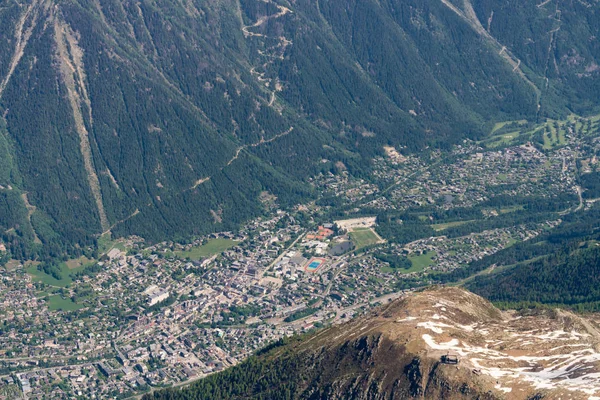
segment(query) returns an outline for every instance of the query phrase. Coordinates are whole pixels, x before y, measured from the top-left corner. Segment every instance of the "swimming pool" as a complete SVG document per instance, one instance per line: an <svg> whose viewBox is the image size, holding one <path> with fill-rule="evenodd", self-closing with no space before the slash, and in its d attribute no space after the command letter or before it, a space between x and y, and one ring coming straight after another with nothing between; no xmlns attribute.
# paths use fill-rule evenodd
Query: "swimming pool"
<svg viewBox="0 0 600 400"><path fill-rule="evenodd" d="M308 263L304 269L308 272L314 272L316 271L324 264L325 260L321 258L312 258Z"/></svg>

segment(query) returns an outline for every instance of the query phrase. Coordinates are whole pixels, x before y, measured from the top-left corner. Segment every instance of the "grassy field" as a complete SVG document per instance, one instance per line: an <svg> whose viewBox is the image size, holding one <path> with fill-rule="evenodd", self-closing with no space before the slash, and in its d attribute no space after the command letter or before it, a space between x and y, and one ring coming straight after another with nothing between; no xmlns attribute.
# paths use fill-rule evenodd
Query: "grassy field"
<svg viewBox="0 0 600 400"><path fill-rule="evenodd" d="M188 251L179 251L175 254L182 258L189 258L193 260L209 257L222 252L236 245L238 242L233 240L227 239L223 239L219 238L210 240L205 244L201 246L195 247Z"/></svg>
<svg viewBox="0 0 600 400"><path fill-rule="evenodd" d="M518 123L523 129L527 128L527 121L511 121L496 123L489 136L478 142L488 148L492 148L509 145L521 135L532 137L541 130L543 130L543 148L547 150L566 145L567 124L574 124L577 131L583 130L583 135L591 133L585 128L586 120L591 121L593 131L600 120L600 115L593 116L582 119L578 116L573 114L562 120L556 120L548 119L547 121L525 131L512 131L520 128L516 127L507 128L507 125L513 122ZM549 132L545 132L546 128Z"/></svg>
<svg viewBox="0 0 600 400"><path fill-rule="evenodd" d="M378 243L380 239L370 228L365 229L358 229L353 231L349 233L350 238L355 245L357 249L359 249L371 245Z"/></svg>
<svg viewBox="0 0 600 400"><path fill-rule="evenodd" d="M517 206L508 207L499 209L499 213L502 214L503 214L524 210L524 207L521 205L515 205Z"/></svg>
<svg viewBox="0 0 600 400"><path fill-rule="evenodd" d="M496 123L493 128L491 134L492 134L501 129L508 124L515 122L521 125L527 124L527 120L519 120L515 121L507 121Z"/></svg>
<svg viewBox="0 0 600 400"><path fill-rule="evenodd" d="M412 272L421 271L427 267L431 266L435 262L431 259L436 256L436 252L429 252L422 255L408 257L412 263L412 268L406 271Z"/></svg>
<svg viewBox="0 0 600 400"><path fill-rule="evenodd" d="M62 279L58 280L42 271L38 270L36 265L30 265L26 268L26 272L32 277L33 281L43 283L51 286L60 287L65 287L69 285L73 282L70 275L77 273L83 270L88 264L78 264L76 265L72 264L73 268L69 268L66 263L62 263L59 265Z"/></svg>
<svg viewBox="0 0 600 400"><path fill-rule="evenodd" d="M473 222L473 220L468 220L466 221L457 221L445 223L435 224L431 225L431 228L435 230L436 231L442 231L446 229L454 227L463 225L467 223Z"/></svg>
<svg viewBox="0 0 600 400"><path fill-rule="evenodd" d="M81 258L69 260L65 262L66 266L68 267L70 271L83 269L84 268L95 263L95 260L88 259L87 257L83 256Z"/></svg>
<svg viewBox="0 0 600 400"><path fill-rule="evenodd" d="M493 148L508 145L515 139L519 137L521 132L519 131L512 132L496 135L489 138L484 141L485 146L488 148Z"/></svg>
<svg viewBox="0 0 600 400"><path fill-rule="evenodd" d="M111 249L116 248L122 251L126 251L127 249L121 241L117 240L112 240L109 234L101 236L98 240L98 250L100 254L104 254L111 250Z"/></svg>
<svg viewBox="0 0 600 400"><path fill-rule="evenodd" d="M72 302L71 299L64 299L59 295L54 295L49 297L48 306L49 310L55 310L70 311L77 310L83 307L82 305Z"/></svg>
<svg viewBox="0 0 600 400"><path fill-rule="evenodd" d="M58 280L42 271L39 271L35 265L31 265L26 268L26 272L31 276L33 281L38 282L52 286L61 287L65 287L73 282L68 274L62 274L62 279ZM68 269L68 268L65 263L65 268Z"/></svg>
<svg viewBox="0 0 600 400"><path fill-rule="evenodd" d="M552 148L564 145L567 143L566 135L565 121L560 121L548 120L546 126L550 132L543 135L544 142L543 147L545 149L552 149ZM559 128L557 130L554 124L557 123Z"/></svg>
<svg viewBox="0 0 600 400"><path fill-rule="evenodd" d="M425 268L433 263L431 259L427 262L427 255L423 256L417 256L413 258L409 257L413 263L411 267L407 269L399 268L393 268L387 265L382 265L380 269L382 273L393 273L406 274L423 271Z"/></svg>

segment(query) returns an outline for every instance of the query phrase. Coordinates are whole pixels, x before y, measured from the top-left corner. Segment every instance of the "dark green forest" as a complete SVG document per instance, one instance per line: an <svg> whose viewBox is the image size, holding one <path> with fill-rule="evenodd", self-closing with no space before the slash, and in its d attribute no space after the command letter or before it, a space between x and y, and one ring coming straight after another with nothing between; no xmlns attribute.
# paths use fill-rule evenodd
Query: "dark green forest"
<svg viewBox="0 0 600 400"><path fill-rule="evenodd" d="M565 215L561 225L528 241L519 242L498 252L471 263L465 268L457 269L451 272L430 274L429 278L432 282L443 283L465 282L466 288L495 302L511 306L536 303L561 306L578 310L598 311L600 302L598 287L598 274L600 251L597 243L600 239L600 209L594 206L591 210Z"/></svg>
<svg viewBox="0 0 600 400"><path fill-rule="evenodd" d="M594 243L592 247L575 251L571 253L559 252L525 264L520 265L505 272L490 277L480 276L468 285L469 289L495 302L512 304L525 303L538 303L556 305L563 305L577 310L596 311L600 310L600 248Z"/></svg>
<svg viewBox="0 0 600 400"><path fill-rule="evenodd" d="M353 174L368 170L370 158L381 153L383 145L394 145L408 153L430 148L445 149L464 138L482 138L497 121L523 118L533 121L575 113L583 115L597 111L600 47L589 38L600 36L598 10L575 3L563 4L560 22L552 18L552 7L535 7L533 1L506 7L498 0L486 0L473 5L481 22L495 11L487 36L472 21L436 0L332 1L191 1L186 5L164 0L131 3L114 0L57 2L51 9L34 0L0 8L0 21L6 34L0 38L0 229L12 255L18 259L75 256L94 249L100 234L110 232L114 236L139 235L151 241L187 238L208 232L228 230L265 211L256 199L264 190L276 195L281 207L316 198L305 179L342 161ZM519 71L499 51L500 44L507 46L506 53L522 62ZM389 237L408 238L411 233L389 232ZM531 37L534 45L520 42L522 37ZM549 37L548 32L560 25L561 30Z"/></svg>
<svg viewBox="0 0 600 400"><path fill-rule="evenodd" d="M255 356L251 357L238 366L198 381L183 389L162 390L143 397L144 400L175 400L208 399L236 399L277 400L290 400L296 398L297 386L296 382L297 374L301 374L298 361L288 355L269 362Z"/></svg>

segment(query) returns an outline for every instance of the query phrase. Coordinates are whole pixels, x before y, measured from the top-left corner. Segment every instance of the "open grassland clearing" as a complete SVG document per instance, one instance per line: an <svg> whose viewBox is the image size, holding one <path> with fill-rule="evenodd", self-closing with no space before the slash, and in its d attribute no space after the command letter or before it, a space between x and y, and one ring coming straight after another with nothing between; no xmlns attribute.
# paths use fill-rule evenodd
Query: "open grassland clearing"
<svg viewBox="0 0 600 400"><path fill-rule="evenodd" d="M87 267L94 264L96 260L88 259L87 257L83 256L81 257L76 259L72 259L65 262L66 265L71 271L74 270Z"/></svg>
<svg viewBox="0 0 600 400"><path fill-rule="evenodd" d="M419 272L430 266L434 264L433 258L437 255L436 252L431 251L420 255L415 255L407 257L412 263L412 267L408 270L406 270L406 273L413 272Z"/></svg>
<svg viewBox="0 0 600 400"><path fill-rule="evenodd" d="M61 297L61 295L53 295L48 297L48 308L52 311L56 310L67 311L72 311L77 310L84 307L83 305L75 303L70 299Z"/></svg>
<svg viewBox="0 0 600 400"><path fill-rule="evenodd" d="M221 253L226 250L234 246L240 242L229 239L218 238L210 240L206 243L200 246L194 247L187 251L178 251L174 253L183 258L189 258L195 260L212 256Z"/></svg>
<svg viewBox="0 0 600 400"><path fill-rule="evenodd" d="M491 134L493 134L497 131L505 127L506 125L515 123L519 125L523 125L527 124L528 121L526 120L519 120L515 121L509 121L499 122L495 124L491 132Z"/></svg>
<svg viewBox="0 0 600 400"><path fill-rule="evenodd" d="M57 287L66 287L71 284L72 284L73 280L71 275L82 271L88 264L76 266L74 265L72 269L65 262L59 264L61 279L59 280L52 276L47 274L43 271L38 270L37 265L31 264L26 267L26 271L32 278L34 282L38 282L52 286Z"/></svg>
<svg viewBox="0 0 600 400"><path fill-rule="evenodd" d="M125 245L122 240L112 240L109 233L101 236L98 240L98 250L101 255L107 253L114 248L116 248L122 251L127 251L127 247Z"/></svg>
<svg viewBox="0 0 600 400"><path fill-rule="evenodd" d="M565 145L567 142L566 137L566 133L567 129L564 122L549 120L546 124L545 131L543 135L544 143L543 145L544 149L552 149L552 148Z"/></svg>
<svg viewBox="0 0 600 400"><path fill-rule="evenodd" d="M519 137L523 133L520 131L514 131L507 133L499 134L491 137L483 141L486 148L492 148L510 145L513 141Z"/></svg>
<svg viewBox="0 0 600 400"><path fill-rule="evenodd" d="M431 228L438 232L441 231L445 230L449 228L460 226L468 223L475 222L475 220L466 220L462 221L456 221L444 223L434 224L431 225Z"/></svg>
<svg viewBox="0 0 600 400"><path fill-rule="evenodd" d="M517 205L515 206L514 206L502 208L499 209L499 213L501 214L505 214L514 212L524 210L524 206L522 205Z"/></svg>
<svg viewBox="0 0 600 400"><path fill-rule="evenodd" d="M416 272L420 272L424 270L425 267L421 265L417 266L413 264L410 268L393 268L388 265L382 265L380 269L382 273L387 273L394 274L392 273L403 274L408 274Z"/></svg>

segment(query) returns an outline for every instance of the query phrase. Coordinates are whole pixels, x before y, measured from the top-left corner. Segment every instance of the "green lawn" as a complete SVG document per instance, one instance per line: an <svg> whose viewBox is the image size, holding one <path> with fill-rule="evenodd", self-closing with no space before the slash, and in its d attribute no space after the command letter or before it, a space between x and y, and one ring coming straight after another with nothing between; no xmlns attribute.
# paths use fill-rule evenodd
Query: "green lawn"
<svg viewBox="0 0 600 400"><path fill-rule="evenodd" d="M407 274L415 272L421 272L427 267L433 264L431 258L435 256L435 252L432 252L425 255L409 257L412 263L411 267L407 269L399 268L392 268L387 265L382 265L380 268L381 272L386 273L392 273Z"/></svg>
<svg viewBox="0 0 600 400"><path fill-rule="evenodd" d="M508 124L515 122L521 125L527 124L527 120L517 120L515 121L509 121L499 122L495 124L492 130L491 134L492 134L501 129Z"/></svg>
<svg viewBox="0 0 600 400"><path fill-rule="evenodd" d="M33 281L43 283L52 286L61 287L65 287L73 282L69 274L75 270L69 270L65 263L60 263L62 279L58 280L42 271L39 271L35 265L31 265L26 268L26 272L32 277Z"/></svg>
<svg viewBox="0 0 600 400"><path fill-rule="evenodd" d="M236 245L238 242L233 240L220 238L210 240L205 244L199 247L195 247L188 251L179 251L175 254L182 258L189 258L193 260L209 257L222 252Z"/></svg>
<svg viewBox="0 0 600 400"><path fill-rule="evenodd" d="M72 269L64 262L59 264L60 271L62 279L58 280L42 271L38 270L36 265L31 264L25 268L26 272L31 276L33 281L38 282L57 287L65 287L73 282L71 275L82 271L94 261L86 259L86 263L73 260Z"/></svg>
<svg viewBox="0 0 600 400"><path fill-rule="evenodd" d="M59 295L54 295L49 297L48 306L49 310L55 310L70 311L77 310L83 307L82 305L72 302L71 299L64 299Z"/></svg>
<svg viewBox="0 0 600 400"><path fill-rule="evenodd" d="M492 148L510 144L513 140L519 137L521 132L520 131L508 132L510 133L499 134L491 137L485 140L484 143L487 148Z"/></svg>
<svg viewBox="0 0 600 400"><path fill-rule="evenodd" d="M499 210L500 214L504 214L518 211L523 210L524 210L524 207L521 205L518 205L510 207L502 208Z"/></svg>
<svg viewBox="0 0 600 400"><path fill-rule="evenodd" d="M396 269L392 268L388 265L382 265L380 268L381 272L384 273L395 273L396 271Z"/></svg>
<svg viewBox="0 0 600 400"><path fill-rule="evenodd" d="M436 256L436 252L429 252L423 255L415 256L410 256L409 258L412 263L412 267L408 270L404 271L407 273L410 272L414 272L421 271L427 267L432 266L433 262L432 258Z"/></svg>
<svg viewBox="0 0 600 400"><path fill-rule="evenodd" d="M543 148L548 150L558 146L566 145L567 141L566 136L565 137L566 132L565 123L559 121L558 124L558 131L553 124L558 121L550 120L549 120L546 124L550 131L549 133L544 133L543 137L544 141Z"/></svg>
<svg viewBox="0 0 600 400"><path fill-rule="evenodd" d="M66 265L71 273L76 273L83 270L84 269L89 266L93 265L97 262L84 256L81 257L76 259L72 259L65 262Z"/></svg>
<svg viewBox="0 0 600 400"><path fill-rule="evenodd" d="M120 241L116 240L112 240L110 234L102 235L98 240L98 250L100 254L105 254L111 250L111 249L116 248L122 251L128 251L124 244Z"/></svg>
<svg viewBox="0 0 600 400"><path fill-rule="evenodd" d="M371 245L378 243L380 239L378 237L370 228L365 229L358 229L353 231L349 233L350 238L355 245L357 249L359 249Z"/></svg>
<svg viewBox="0 0 600 400"><path fill-rule="evenodd" d="M544 167L546 168L550 168L552 165L552 161L551 163L550 159L547 159L544 163Z"/></svg>

